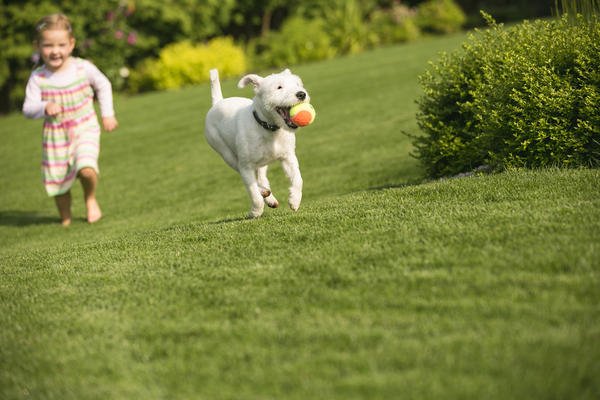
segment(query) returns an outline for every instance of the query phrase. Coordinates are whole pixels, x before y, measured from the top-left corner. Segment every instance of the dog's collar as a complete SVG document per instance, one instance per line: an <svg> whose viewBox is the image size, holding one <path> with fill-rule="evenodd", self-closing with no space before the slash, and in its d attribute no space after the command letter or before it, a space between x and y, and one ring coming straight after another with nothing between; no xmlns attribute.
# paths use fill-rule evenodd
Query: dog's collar
<svg viewBox="0 0 600 400"><path fill-rule="evenodd" d="M256 111L254 109L253 111L253 115L255 119L263 128L275 132L273 131L277 131L279 128L279 126L273 124L269 124L269 123L260 119Z"/></svg>

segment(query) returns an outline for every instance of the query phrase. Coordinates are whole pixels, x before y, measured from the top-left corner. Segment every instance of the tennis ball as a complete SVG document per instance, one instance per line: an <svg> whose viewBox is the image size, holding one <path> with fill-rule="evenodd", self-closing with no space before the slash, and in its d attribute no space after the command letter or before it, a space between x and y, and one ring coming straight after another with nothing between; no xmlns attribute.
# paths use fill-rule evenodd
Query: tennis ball
<svg viewBox="0 0 600 400"><path fill-rule="evenodd" d="M290 110L290 118L293 123L301 127L306 126L310 124L314 121L316 114L314 109L311 104L307 103L300 103L293 106Z"/></svg>

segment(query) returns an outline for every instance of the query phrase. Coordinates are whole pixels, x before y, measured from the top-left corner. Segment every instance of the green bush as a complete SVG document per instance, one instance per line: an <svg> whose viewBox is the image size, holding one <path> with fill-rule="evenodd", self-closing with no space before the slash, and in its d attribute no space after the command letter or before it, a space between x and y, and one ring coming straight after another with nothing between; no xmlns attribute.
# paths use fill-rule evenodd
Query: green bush
<svg viewBox="0 0 600 400"><path fill-rule="evenodd" d="M415 39L420 36L420 30L416 23L416 11L400 3L394 3L390 9L378 9L373 12L370 17L370 31L376 35L377 44L386 44L407 42Z"/></svg>
<svg viewBox="0 0 600 400"><path fill-rule="evenodd" d="M246 71L246 58L242 49L236 46L231 38L216 38L204 45L195 45L187 41L171 44L162 49L158 59L149 59L143 62L140 67L133 72L129 82L131 91L135 92L159 89L173 89L208 81L210 68L218 68L221 77L237 76Z"/></svg>
<svg viewBox="0 0 600 400"><path fill-rule="evenodd" d="M328 35L324 32L324 22L320 19L306 20L299 17L292 17L285 22L280 31L270 33L265 37L256 39L251 43L249 52L254 55L252 64L258 68L267 67L278 67L331 58L336 54Z"/></svg>
<svg viewBox="0 0 600 400"><path fill-rule="evenodd" d="M417 21L420 28L425 31L442 34L452 33L460 30L466 21L466 15L454 0L427 0L419 5L417 15Z"/></svg>
<svg viewBox="0 0 600 400"><path fill-rule="evenodd" d="M339 55L352 54L358 53L379 43L377 35L370 27L368 16L375 8L375 2L371 1L361 2L354 0L336 0L332 1L316 0L298 1L294 14L284 22L280 30L254 40L250 44L250 53L254 55L254 66L259 68L288 65L301 62L320 60Z"/></svg>
<svg viewBox="0 0 600 400"><path fill-rule="evenodd" d="M365 14L366 9L357 0L339 0L331 2L323 17L325 21L325 30L338 54L342 55L359 53L373 44L376 40L374 33L370 31Z"/></svg>
<svg viewBox="0 0 600 400"><path fill-rule="evenodd" d="M414 138L415 156L422 162L429 176L436 177L464 172L482 165L495 167L600 166L600 55L600 24L579 19L570 24L566 16L560 19L525 22L508 30L490 19L491 29L471 35L460 51L444 55L420 78L425 94L418 100L419 108L417 120L425 135Z"/></svg>
<svg viewBox="0 0 600 400"><path fill-rule="evenodd" d="M3 49L0 53L0 113L20 109L24 97L25 85L33 66L34 51L32 44L35 24L39 18L47 14L61 12L69 16L72 22L77 45L74 54L91 60L109 77L116 91L126 86L128 69L147 57L155 57L163 46L186 38L197 42L211 37L222 36L224 28L229 25L234 17L240 23L244 23L245 15L233 12L240 3L233 0L209 0L205 1L175 0L166 2L161 0L91 0L69 1L37 0L5 0L0 5L0 45Z"/></svg>
<svg viewBox="0 0 600 400"><path fill-rule="evenodd" d="M107 2L102 6L88 2L70 2L61 9L49 1L27 2L21 2L8 0L0 4L0 45L2 49L0 53L0 113L15 109L20 109L24 98L26 83L37 59L36 50L32 43L36 39L35 25L40 18L45 15L62 11L68 13L71 18L77 43L76 55L82 54L78 51L86 36L81 15L85 15L91 21L97 21L94 26L98 29L106 28L103 13L112 7L114 2Z"/></svg>

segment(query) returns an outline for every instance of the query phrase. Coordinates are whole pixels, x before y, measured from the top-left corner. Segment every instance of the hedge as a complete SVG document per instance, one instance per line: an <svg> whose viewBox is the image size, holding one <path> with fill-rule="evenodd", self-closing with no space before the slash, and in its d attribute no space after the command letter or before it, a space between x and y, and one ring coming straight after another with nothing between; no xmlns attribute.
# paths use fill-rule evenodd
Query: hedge
<svg viewBox="0 0 600 400"><path fill-rule="evenodd" d="M525 22L510 28L497 24L488 15L489 29L472 34L459 51L444 55L419 78L425 94L418 100L419 110L417 120L423 134L412 138L415 149L414 156L420 160L429 176L437 177L466 172L482 165L498 169L510 167L555 167L600 166L600 53L600 25L595 18L587 20L580 16L571 20L566 15L559 19Z"/></svg>

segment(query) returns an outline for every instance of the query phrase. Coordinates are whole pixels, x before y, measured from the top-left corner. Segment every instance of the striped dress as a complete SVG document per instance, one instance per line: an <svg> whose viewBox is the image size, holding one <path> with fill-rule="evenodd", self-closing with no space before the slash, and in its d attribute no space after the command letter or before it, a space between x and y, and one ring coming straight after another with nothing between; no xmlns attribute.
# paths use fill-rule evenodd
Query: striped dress
<svg viewBox="0 0 600 400"><path fill-rule="evenodd" d="M26 116L32 118L44 118L42 138L42 177L48 196L55 196L68 192L76 179L78 171L87 167L92 168L99 174L98 160L100 145L100 128L94 106L94 89L98 96L102 117L114 116L111 83L91 62L78 58L71 58L67 70L54 73L42 66L33 71L28 83L23 111ZM62 112L54 117L45 116L45 107L49 101L62 106Z"/></svg>

